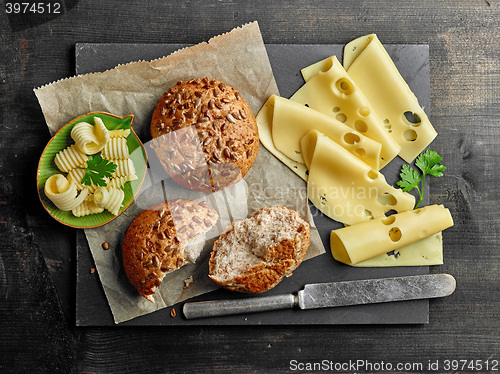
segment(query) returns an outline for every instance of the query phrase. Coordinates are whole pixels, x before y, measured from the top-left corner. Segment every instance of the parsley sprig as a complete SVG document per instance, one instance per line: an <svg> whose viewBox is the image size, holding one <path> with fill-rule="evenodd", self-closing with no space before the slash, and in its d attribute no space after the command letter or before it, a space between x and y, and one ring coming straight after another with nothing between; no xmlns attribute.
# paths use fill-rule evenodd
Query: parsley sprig
<svg viewBox="0 0 500 374"><path fill-rule="evenodd" d="M420 170L422 174L419 173L419 171L408 165L403 165L400 174L401 180L397 182L397 185L401 187L405 193L416 188L419 195L419 200L415 207L415 209L419 207L423 199L425 186L425 179L426 175L431 175L437 177L443 176L443 171L446 170L446 166L440 164L442 158L436 151L426 150L417 157L415 164Z"/></svg>
<svg viewBox="0 0 500 374"><path fill-rule="evenodd" d="M113 173L116 169L117 165L112 162L102 158L101 156L90 156L87 162L87 167L78 167L86 171L81 181L82 184L90 186L93 184L99 186L106 187L105 177L111 177Z"/></svg>

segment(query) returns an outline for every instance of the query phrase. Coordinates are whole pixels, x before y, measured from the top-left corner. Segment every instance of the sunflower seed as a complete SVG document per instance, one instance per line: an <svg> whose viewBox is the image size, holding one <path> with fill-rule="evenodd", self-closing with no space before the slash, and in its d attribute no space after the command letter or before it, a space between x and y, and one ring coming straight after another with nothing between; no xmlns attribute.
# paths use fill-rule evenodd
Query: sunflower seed
<svg viewBox="0 0 500 374"><path fill-rule="evenodd" d="M198 108L201 103L201 99L199 98L197 98L194 103L194 108Z"/></svg>
<svg viewBox="0 0 500 374"><path fill-rule="evenodd" d="M192 96L188 93L190 92L184 92L184 94L182 96L183 99L186 100L190 98Z"/></svg>
<svg viewBox="0 0 500 374"><path fill-rule="evenodd" d="M237 90L235 93L235 97L237 100L241 99L241 95Z"/></svg>
<svg viewBox="0 0 500 374"><path fill-rule="evenodd" d="M251 148L247 150L246 155L247 158L250 158L253 152L252 148Z"/></svg>
<svg viewBox="0 0 500 374"><path fill-rule="evenodd" d="M224 157L229 158L230 158L231 154L230 149L229 151L229 147L228 149L227 147L223 149L223 153Z"/></svg>
<svg viewBox="0 0 500 374"><path fill-rule="evenodd" d="M160 264L159 258L155 255L152 260L154 266L158 267Z"/></svg>
<svg viewBox="0 0 500 374"><path fill-rule="evenodd" d="M204 145L202 146L206 146L212 143L213 139L212 137L208 137L206 138L205 138L202 144Z"/></svg>
<svg viewBox="0 0 500 374"><path fill-rule="evenodd" d="M246 112L242 109L240 109L239 112L240 116L244 119L248 119L247 118Z"/></svg>
<svg viewBox="0 0 500 374"><path fill-rule="evenodd" d="M223 92L227 89L226 88L225 84L221 82L218 86L221 91Z"/></svg>
<svg viewBox="0 0 500 374"><path fill-rule="evenodd" d="M193 118L194 116L194 115L193 111L187 111L189 112L185 112L184 115L185 117L189 118Z"/></svg>
<svg viewBox="0 0 500 374"><path fill-rule="evenodd" d="M231 114L227 114L226 117L227 120L232 123L236 123L235 119Z"/></svg>
<svg viewBox="0 0 500 374"><path fill-rule="evenodd" d="M215 105L218 109L222 109L223 108L223 104L219 101L217 101L216 100Z"/></svg>
<svg viewBox="0 0 500 374"><path fill-rule="evenodd" d="M223 98L222 97L221 102L226 103L226 104L231 102L231 100L227 98Z"/></svg>
<svg viewBox="0 0 500 374"><path fill-rule="evenodd" d="M238 112L232 112L231 114L235 119L240 120L241 120L241 118Z"/></svg>
<svg viewBox="0 0 500 374"><path fill-rule="evenodd" d="M219 96L221 92L219 88L215 87L213 90L213 93L215 97L218 97Z"/></svg>
<svg viewBox="0 0 500 374"><path fill-rule="evenodd" d="M204 221L205 226L210 227L212 226L212 223L209 219L205 218Z"/></svg>

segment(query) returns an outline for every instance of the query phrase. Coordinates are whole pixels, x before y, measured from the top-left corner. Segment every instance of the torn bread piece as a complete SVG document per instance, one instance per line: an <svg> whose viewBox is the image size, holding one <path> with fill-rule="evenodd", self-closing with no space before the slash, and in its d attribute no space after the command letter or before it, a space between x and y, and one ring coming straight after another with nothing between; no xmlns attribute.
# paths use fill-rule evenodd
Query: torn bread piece
<svg viewBox="0 0 500 374"><path fill-rule="evenodd" d="M152 206L139 214L130 225L125 236L122 249L124 268L131 284L136 287L140 294L150 301L154 302L153 295L156 287L160 285L166 273L175 271L187 263L194 262L199 255L199 247L191 245L204 239L204 235L214 226L218 219L218 214L207 206L205 202L197 202L185 199L178 199L170 201L165 201Z"/></svg>
<svg viewBox="0 0 500 374"><path fill-rule="evenodd" d="M209 276L216 283L227 289L241 292L260 293L275 287L285 277L291 276L293 271L300 265L307 251L310 241L310 229L308 223L303 220L297 212L283 207L266 207L256 212L250 217L242 221L232 222L214 244L209 263Z"/></svg>

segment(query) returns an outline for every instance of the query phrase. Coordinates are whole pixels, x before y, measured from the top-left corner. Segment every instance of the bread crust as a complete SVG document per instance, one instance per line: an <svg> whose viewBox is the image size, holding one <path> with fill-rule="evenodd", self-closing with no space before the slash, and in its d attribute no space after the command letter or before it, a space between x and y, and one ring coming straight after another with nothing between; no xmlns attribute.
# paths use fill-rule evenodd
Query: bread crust
<svg viewBox="0 0 500 374"><path fill-rule="evenodd" d="M166 91L155 107L150 127L153 149L166 172L179 184L189 189L206 192L218 191L235 183L245 176L254 162L258 152L259 144L258 129L254 115L248 105L237 90L222 82L207 77L180 82Z"/></svg>
<svg viewBox="0 0 500 374"><path fill-rule="evenodd" d="M199 240L214 226L218 219L218 215L203 202L199 203L185 199L178 199L158 203L139 213L128 228L123 241L122 252L124 269L130 282L139 292L142 296L154 303L153 295L156 287L160 285L166 273L176 270L187 263L184 251L186 245L192 244Z"/></svg>
<svg viewBox="0 0 500 374"><path fill-rule="evenodd" d="M248 267L244 272L235 276L228 276L224 273L221 277L219 262L225 261L228 255L227 251L221 248L231 239L229 239L239 222L233 222L218 239L214 244L209 263L209 276L216 283L227 289L240 292L259 293L264 292L271 289L281 282L283 278L291 276L293 271L300 265L307 251L310 241L310 229L309 224L302 219L298 213L285 207L277 207L273 208L264 208L254 213L249 219L268 214L273 210L279 209L287 211L288 215L297 225L297 229L293 237L284 239L267 247L266 255L261 257L258 263ZM266 230L265 226L261 225L256 228L256 230ZM286 226L286 222L279 222Z"/></svg>

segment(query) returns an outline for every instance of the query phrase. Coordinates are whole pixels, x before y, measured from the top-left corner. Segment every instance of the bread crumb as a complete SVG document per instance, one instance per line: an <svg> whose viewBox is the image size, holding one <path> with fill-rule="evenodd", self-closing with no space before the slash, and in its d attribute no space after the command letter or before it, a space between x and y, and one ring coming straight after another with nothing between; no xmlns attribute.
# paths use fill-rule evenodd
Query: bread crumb
<svg viewBox="0 0 500 374"><path fill-rule="evenodd" d="M185 284L184 289L188 289L189 288L191 283L193 282L193 278L191 274L191 276L185 280L184 281Z"/></svg>
<svg viewBox="0 0 500 374"><path fill-rule="evenodd" d="M90 270L91 275L92 274L95 273L95 269L93 266Z"/></svg>
<svg viewBox="0 0 500 374"><path fill-rule="evenodd" d="M174 308L172 308L170 312L171 317L174 318L176 317L176 312Z"/></svg>

